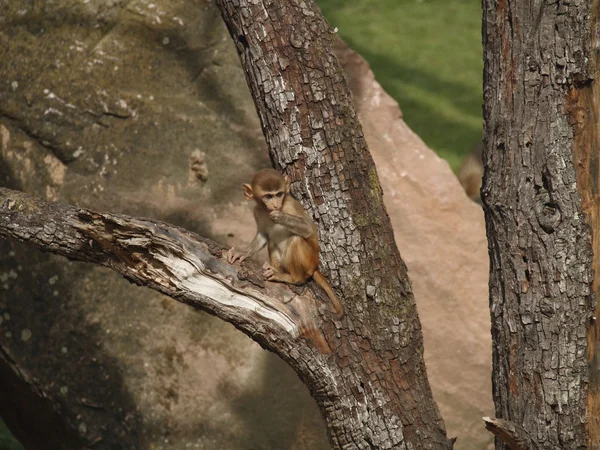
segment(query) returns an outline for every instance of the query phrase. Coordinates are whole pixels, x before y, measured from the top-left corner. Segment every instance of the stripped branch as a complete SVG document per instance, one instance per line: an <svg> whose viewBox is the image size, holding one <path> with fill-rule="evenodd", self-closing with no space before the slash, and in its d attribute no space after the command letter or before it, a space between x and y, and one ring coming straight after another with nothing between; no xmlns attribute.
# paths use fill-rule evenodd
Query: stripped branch
<svg viewBox="0 0 600 450"><path fill-rule="evenodd" d="M223 255L223 248L215 242L180 228L161 222L148 219L139 219L123 215L100 213L64 205L46 202L16 191L0 187L0 237L13 238L32 243L41 249L77 260L100 264L115 270L133 283L150 287L179 301L205 311L231 323L266 347L278 353L285 352L300 335L309 336L321 353L327 353L329 348L319 330L315 296L310 290L264 281L257 264L245 262L241 265L230 265Z"/></svg>
<svg viewBox="0 0 600 450"><path fill-rule="evenodd" d="M485 424L487 430L491 432L505 443L510 450L540 450L537 444L522 427L509 421L487 417L483 417Z"/></svg>

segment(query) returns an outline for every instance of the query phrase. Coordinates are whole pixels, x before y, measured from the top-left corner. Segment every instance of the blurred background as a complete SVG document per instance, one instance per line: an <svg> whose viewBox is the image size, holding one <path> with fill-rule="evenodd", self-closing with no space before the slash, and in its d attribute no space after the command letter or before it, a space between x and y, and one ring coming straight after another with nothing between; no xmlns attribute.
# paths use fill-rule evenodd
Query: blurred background
<svg viewBox="0 0 600 450"><path fill-rule="evenodd" d="M347 44L367 60L376 77L388 94L398 101L405 121L438 155L447 160L454 171L458 169L462 160L482 138L482 76L483 64L481 34L481 2L477 0L316 0L323 13Z"/></svg>

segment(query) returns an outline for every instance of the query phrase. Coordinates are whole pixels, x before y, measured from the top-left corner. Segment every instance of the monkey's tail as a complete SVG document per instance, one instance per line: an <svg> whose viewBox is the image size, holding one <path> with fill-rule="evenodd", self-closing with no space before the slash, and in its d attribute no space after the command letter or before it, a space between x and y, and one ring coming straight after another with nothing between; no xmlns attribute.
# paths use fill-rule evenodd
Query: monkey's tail
<svg viewBox="0 0 600 450"><path fill-rule="evenodd" d="M313 278L316 283L324 290L330 299L334 308L336 315L336 319L340 320L344 315L344 309L342 303L340 299L334 291L324 276L317 270L313 274Z"/></svg>

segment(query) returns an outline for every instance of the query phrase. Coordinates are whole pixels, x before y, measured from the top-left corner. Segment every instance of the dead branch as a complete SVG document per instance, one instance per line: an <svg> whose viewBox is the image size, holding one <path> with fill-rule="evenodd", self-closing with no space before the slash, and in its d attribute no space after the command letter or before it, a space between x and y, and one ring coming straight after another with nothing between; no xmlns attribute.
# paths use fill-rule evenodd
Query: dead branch
<svg viewBox="0 0 600 450"><path fill-rule="evenodd" d="M239 265L230 265L223 255L223 249L219 244L178 227L154 220L135 218L124 215L101 213L65 205L47 202L17 191L0 188L0 236L32 243L41 249L76 260L104 265L116 271L132 282L153 289L229 322L269 349L281 353L303 335L312 340L322 354L330 351L319 329L315 296L309 288L297 293L285 285L265 281L257 265L249 261Z"/></svg>

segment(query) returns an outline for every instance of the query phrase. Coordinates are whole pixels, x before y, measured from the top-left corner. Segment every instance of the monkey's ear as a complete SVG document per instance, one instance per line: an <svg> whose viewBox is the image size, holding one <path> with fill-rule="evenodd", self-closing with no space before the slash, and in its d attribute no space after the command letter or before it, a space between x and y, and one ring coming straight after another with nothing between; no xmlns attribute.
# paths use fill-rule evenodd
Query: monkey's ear
<svg viewBox="0 0 600 450"><path fill-rule="evenodd" d="M290 176L286 175L284 177L284 184L286 193L289 193L290 189L291 182L289 177Z"/></svg>
<svg viewBox="0 0 600 450"><path fill-rule="evenodd" d="M253 198L253 190L250 184L243 184L243 191L244 197L248 200L254 199Z"/></svg>

